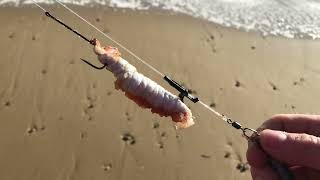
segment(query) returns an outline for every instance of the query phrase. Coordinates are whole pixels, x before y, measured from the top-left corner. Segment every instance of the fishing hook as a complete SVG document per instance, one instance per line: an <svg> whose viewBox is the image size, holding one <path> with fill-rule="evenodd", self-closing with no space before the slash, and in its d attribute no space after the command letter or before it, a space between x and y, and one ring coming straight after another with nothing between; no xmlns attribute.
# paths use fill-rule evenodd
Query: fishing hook
<svg viewBox="0 0 320 180"><path fill-rule="evenodd" d="M96 66L92 64L88 61L84 59L80 58L81 60L90 66L98 70L101 70L105 68L106 66L107 68L107 64L105 64L101 67Z"/></svg>
<svg viewBox="0 0 320 180"><path fill-rule="evenodd" d="M66 28L74 33L83 39L88 42L92 45L96 45L95 44L94 40L90 40L86 37L75 30L57 18L53 16L47 11L45 11L45 15L49 17L65 27ZM80 58L82 61L94 68L100 70L104 69L107 65L105 64L101 67L96 66L92 64L88 61L81 58Z"/></svg>

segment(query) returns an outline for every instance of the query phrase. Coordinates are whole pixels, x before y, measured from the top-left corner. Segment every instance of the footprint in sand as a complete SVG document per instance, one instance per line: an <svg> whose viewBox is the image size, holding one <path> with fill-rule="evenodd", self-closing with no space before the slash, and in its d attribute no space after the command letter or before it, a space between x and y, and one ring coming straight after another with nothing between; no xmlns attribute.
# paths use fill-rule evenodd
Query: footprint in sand
<svg viewBox="0 0 320 180"><path fill-rule="evenodd" d="M154 122L152 128L156 130L157 139L158 143L157 141L157 147L158 145L159 149L164 149L164 141L168 136L168 134L164 131L160 133L158 129L160 128L160 126L159 122ZM176 137L178 140L178 136L177 138L178 134Z"/></svg>
<svg viewBox="0 0 320 180"><path fill-rule="evenodd" d="M97 83L93 83L92 86L93 89L96 89L97 87Z"/></svg>
<svg viewBox="0 0 320 180"><path fill-rule="evenodd" d="M111 96L112 95L112 91L107 91L107 96Z"/></svg>
<svg viewBox="0 0 320 180"><path fill-rule="evenodd" d="M125 114L126 118L127 121L131 121L132 118L131 117L129 113L130 112L126 112Z"/></svg>
<svg viewBox="0 0 320 180"><path fill-rule="evenodd" d="M207 159L211 158L211 156L206 154L201 154L200 156L205 159Z"/></svg>
<svg viewBox="0 0 320 180"><path fill-rule="evenodd" d="M30 127L27 129L27 133L30 135L36 132L37 132L37 128L35 125L34 127Z"/></svg>
<svg viewBox="0 0 320 180"><path fill-rule="evenodd" d="M299 80L300 81L294 81L293 84L294 86L301 85L302 85L305 80L305 79L301 77Z"/></svg>
<svg viewBox="0 0 320 180"><path fill-rule="evenodd" d="M178 133L176 136L176 139L180 139L181 137Z"/></svg>
<svg viewBox="0 0 320 180"><path fill-rule="evenodd" d="M10 101L6 101L5 103L4 101L4 106L8 107L11 106L11 102Z"/></svg>
<svg viewBox="0 0 320 180"><path fill-rule="evenodd" d="M237 164L236 169L239 170L240 173L247 172L245 171L249 170L249 166L248 163L245 163L241 162Z"/></svg>
<svg viewBox="0 0 320 180"><path fill-rule="evenodd" d="M215 39L214 35L210 35L207 39L206 37L206 42L209 43L212 41L216 40Z"/></svg>
<svg viewBox="0 0 320 180"><path fill-rule="evenodd" d="M215 36L211 34L207 39L206 37L206 41L211 47L211 49L213 53L216 53L217 51L215 40Z"/></svg>
<svg viewBox="0 0 320 180"><path fill-rule="evenodd" d="M31 135L40 131L44 131L45 130L45 126L42 126L40 127L35 124L31 124L29 128L27 128L27 131L26 131L28 135Z"/></svg>
<svg viewBox="0 0 320 180"><path fill-rule="evenodd" d="M230 151L226 151L224 155L224 158L227 159L233 160L237 160L238 162L236 166L236 169L239 170L240 173L246 172L249 168L249 166L247 162L243 162L242 159L243 159L240 154L235 151L233 145L233 144L230 140L229 142L228 140L227 145L231 150L231 153ZM235 158L232 158L233 157Z"/></svg>
<svg viewBox="0 0 320 180"><path fill-rule="evenodd" d="M215 53L217 52L217 50L215 46L212 46L212 52Z"/></svg>
<svg viewBox="0 0 320 180"><path fill-rule="evenodd" d="M166 132L162 132L160 135L162 139L163 137L163 139L167 138L167 133Z"/></svg>
<svg viewBox="0 0 320 180"><path fill-rule="evenodd" d="M164 143L161 141L159 141L157 145L158 145L159 149L164 149Z"/></svg>
<svg viewBox="0 0 320 180"><path fill-rule="evenodd" d="M273 83L269 81L269 84L275 92L276 91L278 90L278 87Z"/></svg>
<svg viewBox="0 0 320 180"><path fill-rule="evenodd" d="M92 112L95 106L94 104L95 100L95 99L90 96L87 96L88 103L87 104L83 111L85 115L86 116L88 121L91 121L93 119Z"/></svg>
<svg viewBox="0 0 320 180"><path fill-rule="evenodd" d="M238 88L242 86L243 85L239 82L241 81L236 80L235 83L235 87L237 87Z"/></svg>
<svg viewBox="0 0 320 180"><path fill-rule="evenodd" d="M124 133L122 136L122 140L127 144L130 145L134 145L136 143L136 139L135 138L132 134L128 133Z"/></svg>
<svg viewBox="0 0 320 180"><path fill-rule="evenodd" d="M296 108L296 107L297 106L293 105L288 106L288 104L284 104L284 107L287 108L291 108L293 110L297 109Z"/></svg>
<svg viewBox="0 0 320 180"><path fill-rule="evenodd" d="M87 108L89 109L93 109L94 107L94 105L93 104L89 104Z"/></svg>
<svg viewBox="0 0 320 180"><path fill-rule="evenodd" d="M81 131L80 134L80 138L82 139L86 139L88 136L88 132L86 131Z"/></svg>
<svg viewBox="0 0 320 180"><path fill-rule="evenodd" d="M225 159L230 158L231 154L231 153L227 151L228 152L225 152L224 158L227 158Z"/></svg>
<svg viewBox="0 0 320 180"><path fill-rule="evenodd" d="M59 116L58 119L59 120L61 121L65 119L64 118L63 116Z"/></svg>
<svg viewBox="0 0 320 180"><path fill-rule="evenodd" d="M15 38L15 33L11 33L8 37L11 39Z"/></svg>
<svg viewBox="0 0 320 180"><path fill-rule="evenodd" d="M45 75L46 73L47 75L47 71L48 70L45 69L41 70L41 74Z"/></svg>
<svg viewBox="0 0 320 180"><path fill-rule="evenodd" d="M111 163L104 163L101 168L102 168L102 170L106 172L111 170L113 166L112 165Z"/></svg>
<svg viewBox="0 0 320 180"><path fill-rule="evenodd" d="M156 121L153 125L153 129L158 129L160 126L161 125L157 122Z"/></svg>
<svg viewBox="0 0 320 180"><path fill-rule="evenodd" d="M39 38L35 35L32 35L32 39L31 37L32 41L38 40L37 39Z"/></svg>
<svg viewBox="0 0 320 180"><path fill-rule="evenodd" d="M211 108L215 108L216 107L216 103L215 102L211 102L213 103L209 103L211 104L209 105Z"/></svg>

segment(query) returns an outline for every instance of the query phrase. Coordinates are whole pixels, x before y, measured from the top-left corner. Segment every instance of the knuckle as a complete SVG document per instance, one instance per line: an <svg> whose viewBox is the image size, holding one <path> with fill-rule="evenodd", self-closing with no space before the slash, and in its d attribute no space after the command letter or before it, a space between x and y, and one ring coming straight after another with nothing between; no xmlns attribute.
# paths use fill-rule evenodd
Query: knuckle
<svg viewBox="0 0 320 180"><path fill-rule="evenodd" d="M307 144L314 145L320 145L320 138L315 136L303 133L304 134L301 134L297 136L294 137L295 142L296 141L303 142Z"/></svg>
<svg viewBox="0 0 320 180"><path fill-rule="evenodd" d="M290 115L288 114L275 114L277 115L273 115L270 119L269 121L285 121L290 120Z"/></svg>
<svg viewBox="0 0 320 180"><path fill-rule="evenodd" d="M283 122L287 121L291 119L290 115L286 114L277 114L275 115L274 115L269 119L264 122L258 129L258 132L260 132L264 130L265 129L273 129L279 130L283 129L281 128L283 124Z"/></svg>

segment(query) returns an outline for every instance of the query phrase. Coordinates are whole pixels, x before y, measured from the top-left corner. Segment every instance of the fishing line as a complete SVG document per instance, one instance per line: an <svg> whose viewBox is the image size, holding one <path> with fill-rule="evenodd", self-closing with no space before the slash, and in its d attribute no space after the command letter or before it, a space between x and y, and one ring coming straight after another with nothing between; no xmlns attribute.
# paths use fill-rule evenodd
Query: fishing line
<svg viewBox="0 0 320 180"><path fill-rule="evenodd" d="M167 76L162 73L154 67L153 66L149 64L137 55L120 43L102 31L87 20L74 11L64 4L59 0L54 0L58 3L86 23L95 29L108 39L110 40L126 51L134 57L153 70L172 86L180 92L179 97L180 97L182 101L184 97L186 97L195 103L198 102L206 109L217 116L222 120L226 122L236 129L241 130L244 136L248 139L249 139L254 136L257 135L257 131L253 129L244 127L238 122L231 119L215 110L205 103L197 98L190 94L189 94L188 90L175 81L171 79ZM43 10L47 16L53 19L85 40L91 44L92 44L92 42L82 35L61 21L50 14L46 9L41 6L34 0L32 0L35 4ZM85 62L92 66L91 64L86 61Z"/></svg>
<svg viewBox="0 0 320 180"><path fill-rule="evenodd" d="M188 90L175 81L171 79L149 64L119 42L115 40L111 37L106 34L71 9L62 3L58 0L54 0L58 3L89 25L99 32L108 39L116 44L145 65L151 69L159 75L173 87L180 92L179 96L183 102L183 98L186 97L195 103L198 102L205 108L233 127L234 128L242 131L243 135L249 140L254 141L260 148L259 134L256 130L249 128L244 127L239 123L218 112L214 109L209 106L202 101L190 94L189 94ZM293 175L289 170L287 166L269 157L269 162L272 168L278 173L279 177L283 180L293 180ZM58 19L50 14L46 9L41 6L34 0L32 0L36 6L45 12L45 15L51 18L65 27L77 35L91 44L94 45L93 42L88 39L87 38ZM89 62L85 61L85 62L94 67Z"/></svg>
<svg viewBox="0 0 320 180"><path fill-rule="evenodd" d="M47 10L45 9L36 2L37 1L32 0L34 4L44 11L45 12L47 12Z"/></svg>
<svg viewBox="0 0 320 180"><path fill-rule="evenodd" d="M108 35L95 26L87 20L74 11L70 8L64 4L60 1L59 0L55 0L56 2L62 6L75 15L87 24L89 25L100 33L105 37L126 51L135 58L151 69L163 78L165 75L137 55L123 45L119 42ZM204 101L199 100L199 103L208 110L213 113L221 119L226 122L227 122L226 118L223 118L224 116L203 102ZM46 13L48 12L46 9L41 6L34 0L32 0L35 4L36 5L40 8ZM71 29L71 31L72 31L74 32L75 31ZM62 22L58 20L60 23ZM66 28L70 29L69 27ZM66 25L64 24L63 24L64 26ZM77 32L76 33L79 35ZM56 18L55 19L56 21Z"/></svg>

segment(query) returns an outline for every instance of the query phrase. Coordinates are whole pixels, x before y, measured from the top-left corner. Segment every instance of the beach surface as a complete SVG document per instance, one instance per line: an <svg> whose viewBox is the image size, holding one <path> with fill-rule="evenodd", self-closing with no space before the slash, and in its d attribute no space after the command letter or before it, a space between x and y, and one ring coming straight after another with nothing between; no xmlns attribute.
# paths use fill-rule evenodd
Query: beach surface
<svg viewBox="0 0 320 180"><path fill-rule="evenodd" d="M176 130L169 118L160 117L146 109L142 109L125 97L123 93L114 89L114 76L106 70L98 71L84 64L79 58L87 59L99 65L90 45L44 15L40 9L28 7L0 7L0 55L0 179L7 180L72 180L104 179L115 180L163 180L202 180L251 179L250 171L246 165L246 153L247 143L240 133L199 105L186 100L186 104L192 109L196 124L188 129ZM120 10L108 8L89 8L70 6L84 17L162 72L191 89L194 94L221 113L239 122L245 127L256 128L265 120L278 113L319 113L320 65L320 41L288 39L275 37L263 37L256 33L250 33L224 28L214 24L187 16L174 14L162 11L144 11ZM105 45L114 45L70 13L54 5L46 7L51 13L90 38L96 37ZM169 86L156 74L120 48L123 57L136 66L138 70L177 95L175 90Z"/></svg>

